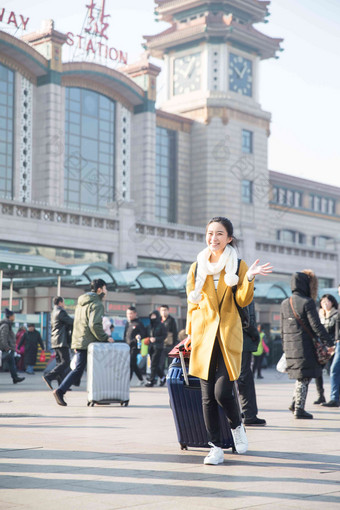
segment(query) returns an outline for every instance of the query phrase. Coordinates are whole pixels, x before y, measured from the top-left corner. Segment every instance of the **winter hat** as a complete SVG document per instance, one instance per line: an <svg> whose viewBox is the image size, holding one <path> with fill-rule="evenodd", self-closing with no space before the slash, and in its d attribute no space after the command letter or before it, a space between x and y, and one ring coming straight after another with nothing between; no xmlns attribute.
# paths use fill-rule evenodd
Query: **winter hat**
<svg viewBox="0 0 340 510"><path fill-rule="evenodd" d="M5 310L5 315L7 319L14 315L14 312L13 311L8 309L7 307Z"/></svg>

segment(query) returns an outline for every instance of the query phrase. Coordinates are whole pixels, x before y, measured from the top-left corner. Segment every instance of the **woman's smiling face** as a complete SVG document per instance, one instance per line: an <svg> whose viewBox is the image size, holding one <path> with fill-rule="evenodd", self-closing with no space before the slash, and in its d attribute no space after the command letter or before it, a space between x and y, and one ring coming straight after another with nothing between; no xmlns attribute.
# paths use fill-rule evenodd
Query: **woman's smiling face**
<svg viewBox="0 0 340 510"><path fill-rule="evenodd" d="M232 237L228 235L228 233L225 228L222 224L217 222L209 223L206 233L206 243L210 250L214 253L222 253L227 245L232 241Z"/></svg>

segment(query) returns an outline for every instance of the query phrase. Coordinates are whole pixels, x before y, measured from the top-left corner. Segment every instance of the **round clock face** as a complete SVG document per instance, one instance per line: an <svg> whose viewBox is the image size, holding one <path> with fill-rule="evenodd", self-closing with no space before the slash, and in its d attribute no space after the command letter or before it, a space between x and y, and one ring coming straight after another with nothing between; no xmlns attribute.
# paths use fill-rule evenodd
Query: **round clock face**
<svg viewBox="0 0 340 510"><path fill-rule="evenodd" d="M188 93L199 90L201 87L201 52L180 57L175 59L173 69L173 95L176 95Z"/></svg>
<svg viewBox="0 0 340 510"><path fill-rule="evenodd" d="M253 80L252 73L252 61L241 56L236 54L230 53L229 66L229 90L247 96L252 97L252 84Z"/></svg>

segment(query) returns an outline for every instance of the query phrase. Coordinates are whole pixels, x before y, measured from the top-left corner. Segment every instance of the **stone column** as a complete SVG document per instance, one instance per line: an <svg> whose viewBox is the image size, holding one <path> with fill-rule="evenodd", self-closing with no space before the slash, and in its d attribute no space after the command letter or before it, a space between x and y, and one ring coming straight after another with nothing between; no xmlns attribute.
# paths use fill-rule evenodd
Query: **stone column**
<svg viewBox="0 0 340 510"><path fill-rule="evenodd" d="M114 265L117 269L122 270L132 266L137 266L137 257L136 234L136 227L135 225L136 221L133 207L129 204L125 202L121 202L119 210L119 240L117 250L114 257Z"/></svg>
<svg viewBox="0 0 340 510"><path fill-rule="evenodd" d="M64 113L64 92L61 86L62 60L62 45L66 42L67 36L55 30L53 20L45 20L38 31L24 36L23 40L40 52L49 62L49 70L47 74L38 78L37 86L34 99L33 138L33 145L35 149L33 156L33 170L32 181L34 185L32 191L32 200L53 205L62 205L64 196L64 171L64 126L65 122Z"/></svg>

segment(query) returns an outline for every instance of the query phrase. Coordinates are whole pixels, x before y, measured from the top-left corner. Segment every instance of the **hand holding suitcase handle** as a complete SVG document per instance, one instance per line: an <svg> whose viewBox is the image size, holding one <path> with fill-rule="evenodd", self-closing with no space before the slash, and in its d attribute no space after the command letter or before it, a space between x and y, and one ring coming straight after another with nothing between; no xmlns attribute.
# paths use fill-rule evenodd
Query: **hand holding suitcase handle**
<svg viewBox="0 0 340 510"><path fill-rule="evenodd" d="M188 335L184 343L184 350L188 352L189 354L191 351L191 339L190 335Z"/></svg>
<svg viewBox="0 0 340 510"><path fill-rule="evenodd" d="M184 352L186 350L184 345L180 345L182 346L179 346L179 354L182 368L183 376L184 380L186 385L189 386L189 381L187 371L183 354L183 350Z"/></svg>

